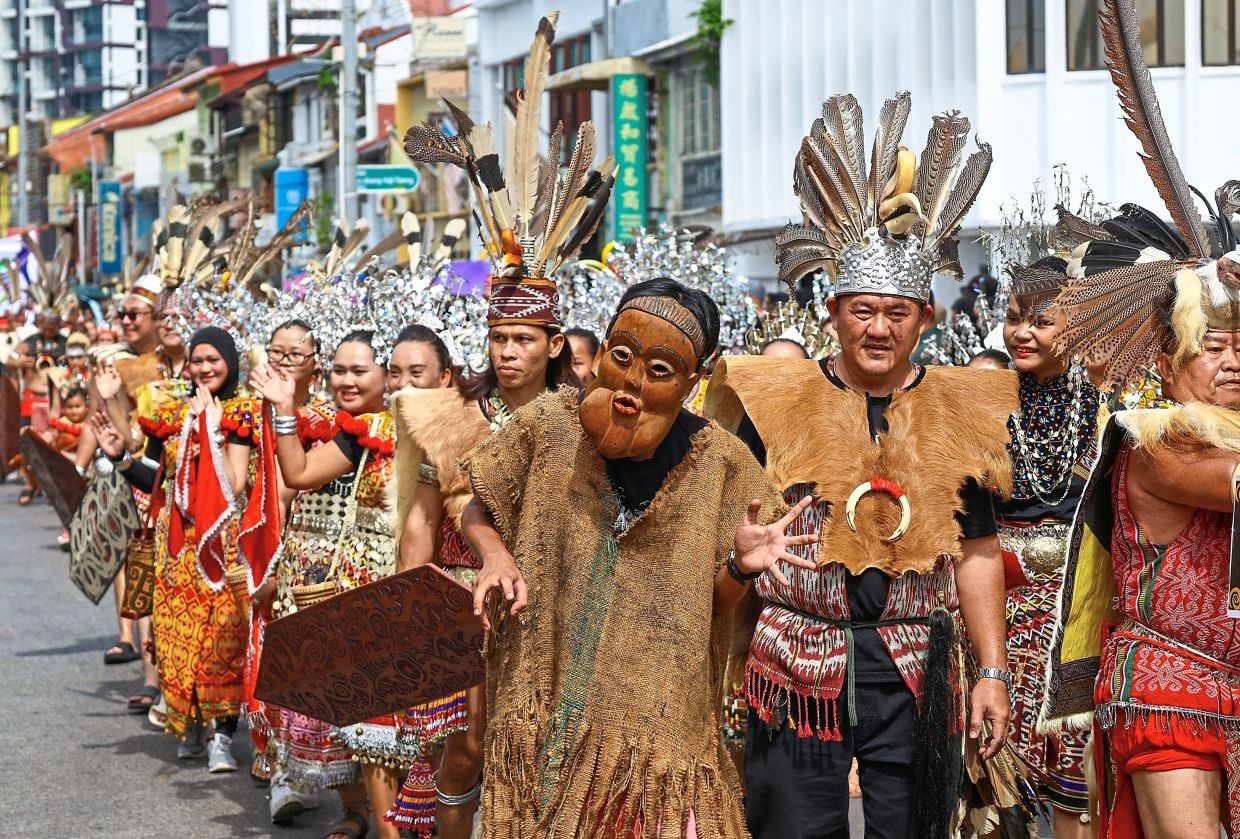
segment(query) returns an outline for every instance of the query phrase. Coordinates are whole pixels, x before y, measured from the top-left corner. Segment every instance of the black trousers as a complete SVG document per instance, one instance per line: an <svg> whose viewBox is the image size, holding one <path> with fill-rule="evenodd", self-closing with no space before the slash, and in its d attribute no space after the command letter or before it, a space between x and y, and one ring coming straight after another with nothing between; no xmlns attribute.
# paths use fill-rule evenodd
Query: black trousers
<svg viewBox="0 0 1240 839"><path fill-rule="evenodd" d="M848 777L854 756L858 761L867 839L908 839L919 834L911 823L916 702L904 683L857 683L855 693L858 724L852 729L843 708L842 740L837 742L798 737L791 725L768 729L751 709L745 750L746 806L747 823L754 839L850 839Z"/></svg>

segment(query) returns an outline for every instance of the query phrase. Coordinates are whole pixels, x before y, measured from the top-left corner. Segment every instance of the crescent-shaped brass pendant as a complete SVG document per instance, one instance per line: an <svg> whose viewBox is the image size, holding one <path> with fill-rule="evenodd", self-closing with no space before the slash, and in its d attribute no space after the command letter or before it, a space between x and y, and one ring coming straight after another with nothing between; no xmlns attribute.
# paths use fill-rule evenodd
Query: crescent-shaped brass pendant
<svg viewBox="0 0 1240 839"><path fill-rule="evenodd" d="M901 511L900 523L892 534L883 540L889 544L900 539L906 532L911 523L911 505L905 493L896 484L885 481L876 481L872 480L861 484L852 491L846 503L846 519L851 530L856 531L855 521L857 504L864 495L870 492L882 492L891 496L900 503Z"/></svg>

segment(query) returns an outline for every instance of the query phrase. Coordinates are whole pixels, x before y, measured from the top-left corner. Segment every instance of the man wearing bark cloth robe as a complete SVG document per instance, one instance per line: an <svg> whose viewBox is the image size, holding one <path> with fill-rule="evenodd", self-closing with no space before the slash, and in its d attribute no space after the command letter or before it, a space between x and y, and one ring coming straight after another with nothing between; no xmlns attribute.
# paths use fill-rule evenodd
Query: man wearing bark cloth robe
<svg viewBox="0 0 1240 839"><path fill-rule="evenodd" d="M779 519L784 507L749 451L730 434L680 408L718 342L718 310L708 296L664 278L636 284L624 295L595 365L596 378L583 398L569 388L546 394L518 411L508 426L472 451L465 462L476 495L463 516L464 533L485 564L475 586L475 609L482 613L489 593L499 588L501 604L486 614L495 631L488 647L488 721L482 807L484 834L493 839L544 837L746 837L738 778L722 746L717 717L733 607L745 591L747 578L783 562L796 566L810 565L787 550L814 541L814 536L787 537L783 531L803 505Z"/></svg>
<svg viewBox="0 0 1240 839"><path fill-rule="evenodd" d="M936 116L919 168L915 154L898 144L910 109L909 94L900 92L883 107L867 180L860 108L852 95L831 97L800 150L794 176L806 223L787 226L776 239L781 278L791 284L819 267L834 275L835 294L827 303L842 349L824 361L753 357L724 358L715 369L704 410L749 443L788 503L815 501L793 525L798 533L821 534L821 547L797 553L817 561L814 568L784 567L789 583L768 572L755 582L763 606L750 647L746 679L749 720L745 763L748 825L757 839L822 839L848 836L848 773L854 757L859 765L868 837L945 837L952 835L962 779L961 734L980 739L983 758L995 754L1006 738L1010 713L1005 639L1003 570L991 494L1010 492L1007 419L1018 403L1012 373L914 365L909 358L933 309L927 304L935 272L959 273L954 236L989 167L990 149L985 144L960 168L969 123L955 111ZM958 608L969 637L974 667L961 674L951 611ZM963 680L976 681L967 703L960 684ZM835 191L844 180L851 185L848 202Z"/></svg>

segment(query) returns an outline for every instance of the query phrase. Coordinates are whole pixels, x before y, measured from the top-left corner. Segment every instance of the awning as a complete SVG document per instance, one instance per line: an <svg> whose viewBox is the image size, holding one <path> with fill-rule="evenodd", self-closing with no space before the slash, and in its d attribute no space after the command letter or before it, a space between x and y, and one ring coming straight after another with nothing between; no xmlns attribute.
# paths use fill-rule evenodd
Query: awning
<svg viewBox="0 0 1240 839"><path fill-rule="evenodd" d="M608 90L612 76L625 74L654 75L648 63L642 59L631 57L620 57L589 62L549 76L546 83L546 90Z"/></svg>
<svg viewBox="0 0 1240 839"><path fill-rule="evenodd" d="M328 147L317 150L301 156L298 160L298 164L303 167L310 167L318 165L328 158L337 154L338 150L338 144L333 144Z"/></svg>

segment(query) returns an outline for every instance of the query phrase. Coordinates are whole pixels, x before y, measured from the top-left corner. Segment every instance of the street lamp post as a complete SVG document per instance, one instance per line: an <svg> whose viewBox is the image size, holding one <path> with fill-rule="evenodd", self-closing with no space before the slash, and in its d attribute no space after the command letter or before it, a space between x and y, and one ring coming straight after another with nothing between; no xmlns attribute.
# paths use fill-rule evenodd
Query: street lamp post
<svg viewBox="0 0 1240 839"><path fill-rule="evenodd" d="M343 55L340 83L340 102L339 185L341 218L351 225L357 220L356 161L357 157L356 142L357 77L358 71L356 33L356 11L355 0L343 0L342 7L341 44Z"/></svg>

